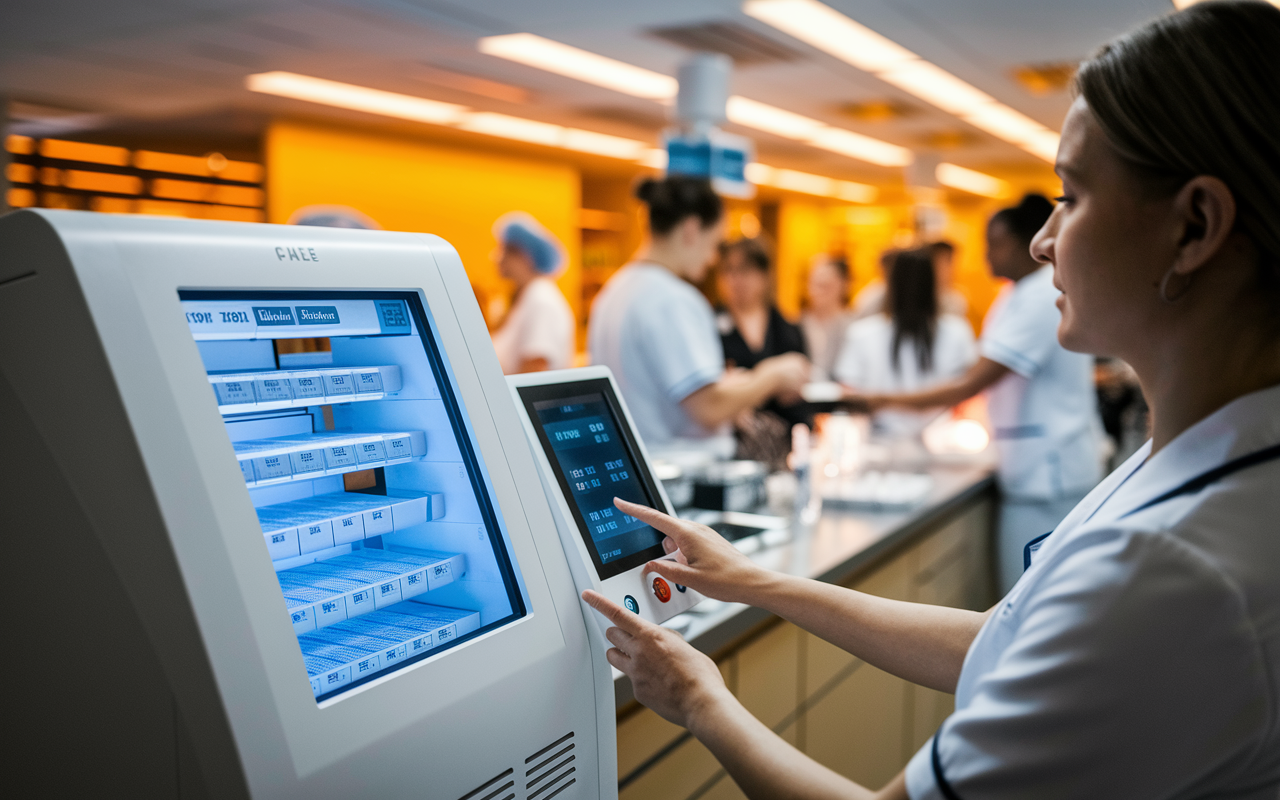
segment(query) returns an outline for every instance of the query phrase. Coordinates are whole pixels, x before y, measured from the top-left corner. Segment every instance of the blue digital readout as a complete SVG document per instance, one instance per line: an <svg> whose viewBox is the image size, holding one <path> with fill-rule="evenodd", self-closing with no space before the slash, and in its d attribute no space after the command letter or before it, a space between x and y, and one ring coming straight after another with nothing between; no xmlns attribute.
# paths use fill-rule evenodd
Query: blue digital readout
<svg viewBox="0 0 1280 800"><path fill-rule="evenodd" d="M618 510L613 503L615 497L644 505L651 503L636 472L625 443L621 441L613 415L603 396L596 394L574 398L568 403L539 402L535 408L556 462L553 466L561 472L570 494L569 500L576 505L602 565L653 547L662 541L663 535L645 523Z"/></svg>

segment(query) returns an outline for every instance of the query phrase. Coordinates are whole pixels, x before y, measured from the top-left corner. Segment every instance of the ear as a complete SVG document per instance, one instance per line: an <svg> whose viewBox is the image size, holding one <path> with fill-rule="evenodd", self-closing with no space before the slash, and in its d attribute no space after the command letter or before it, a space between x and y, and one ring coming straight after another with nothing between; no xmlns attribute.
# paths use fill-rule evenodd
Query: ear
<svg viewBox="0 0 1280 800"><path fill-rule="evenodd" d="M1212 176L1202 175L1189 180L1174 198L1172 209L1177 227L1178 240L1176 244L1177 254L1172 269L1179 275L1188 276L1212 260L1223 248L1234 228L1237 209L1233 194L1222 180Z"/></svg>

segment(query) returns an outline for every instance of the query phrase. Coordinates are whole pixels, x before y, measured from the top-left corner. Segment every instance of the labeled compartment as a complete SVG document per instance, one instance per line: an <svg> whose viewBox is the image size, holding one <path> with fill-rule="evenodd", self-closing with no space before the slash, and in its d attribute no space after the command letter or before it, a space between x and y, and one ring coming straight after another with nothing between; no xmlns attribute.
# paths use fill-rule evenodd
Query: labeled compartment
<svg viewBox="0 0 1280 800"><path fill-rule="evenodd" d="M276 573L296 632L303 633L319 629L384 608L451 583L465 573L465 557L461 555L420 550L394 552L376 549L364 548L342 556Z"/></svg>
<svg viewBox="0 0 1280 800"><path fill-rule="evenodd" d="M403 385L400 367L395 364L365 367L342 367L211 374L208 378L217 399L219 411L225 415L319 405L377 400L400 391Z"/></svg>
<svg viewBox="0 0 1280 800"><path fill-rule="evenodd" d="M412 602L407 602L355 619L351 619L311 633L300 634L298 638L314 694L318 696L329 693L425 654L477 629L480 622L480 612Z"/></svg>
<svg viewBox="0 0 1280 800"><path fill-rule="evenodd" d="M422 431L402 431L398 432L317 432L235 442L233 446L247 485L267 485L297 480L309 480L319 477L408 462L425 456L427 452L426 434Z"/></svg>
<svg viewBox="0 0 1280 800"><path fill-rule="evenodd" d="M275 561L307 554L400 530L443 517L445 510L443 494L393 491L386 496L344 492L320 495L258 508L257 513L271 558Z"/></svg>

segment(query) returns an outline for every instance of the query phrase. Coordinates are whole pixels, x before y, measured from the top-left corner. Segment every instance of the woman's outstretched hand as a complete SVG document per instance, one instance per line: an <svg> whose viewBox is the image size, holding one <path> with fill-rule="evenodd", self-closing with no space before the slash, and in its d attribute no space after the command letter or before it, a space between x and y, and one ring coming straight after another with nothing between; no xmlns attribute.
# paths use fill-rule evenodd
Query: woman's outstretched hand
<svg viewBox="0 0 1280 800"><path fill-rule="evenodd" d="M675 518L656 510L615 498L615 506L624 513L639 519L665 534L664 549L668 554L676 553L676 560L655 560L646 564L645 571L656 573L671 582L691 588L710 598L730 602L758 602L760 588L773 574L755 564L715 531L703 525Z"/></svg>
<svg viewBox="0 0 1280 800"><path fill-rule="evenodd" d="M630 678L636 699L669 721L689 729L699 713L710 712L720 701L733 701L719 670L711 659L688 644L676 633L649 622L592 590L582 592L582 599L616 626L606 630L606 639L615 646L605 654L609 662Z"/></svg>

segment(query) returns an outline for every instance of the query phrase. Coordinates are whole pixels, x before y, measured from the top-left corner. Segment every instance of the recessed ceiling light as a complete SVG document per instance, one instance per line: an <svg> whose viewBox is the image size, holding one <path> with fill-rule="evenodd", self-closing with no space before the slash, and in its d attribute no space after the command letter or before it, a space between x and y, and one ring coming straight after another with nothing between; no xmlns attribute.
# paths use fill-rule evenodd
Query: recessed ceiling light
<svg viewBox="0 0 1280 800"><path fill-rule="evenodd" d="M482 38L478 45L480 51L635 96L662 101L674 99L679 84L674 78L528 33ZM901 166L911 162L912 156L908 149L826 124L818 120L740 96L732 96L727 100L726 113L728 121L882 166Z"/></svg>
<svg viewBox="0 0 1280 800"><path fill-rule="evenodd" d="M442 102L281 71L249 75L245 85L252 91L303 100L338 107L433 124L448 125L457 122L468 109L464 106Z"/></svg>
<svg viewBox="0 0 1280 800"><path fill-rule="evenodd" d="M1058 134L1032 119L1000 103L986 93L835 10L815 0L748 0L742 8L745 13L881 79L1049 162L1055 159Z"/></svg>
<svg viewBox="0 0 1280 800"><path fill-rule="evenodd" d="M673 77L635 66L529 33L513 34L480 38L478 45L478 51L613 90L652 100L671 100L677 95L678 81Z"/></svg>
<svg viewBox="0 0 1280 800"><path fill-rule="evenodd" d="M646 142L492 112L476 112L464 106L439 102L401 94L286 72L274 72L251 75L246 78L246 86L252 91L397 118L448 126L476 133L626 160L643 160L648 158L651 145Z"/></svg>
<svg viewBox="0 0 1280 800"><path fill-rule="evenodd" d="M1001 198L1009 196L1011 187L1007 182L990 175L945 162L937 165L935 175L940 184L971 193L994 198Z"/></svg>

